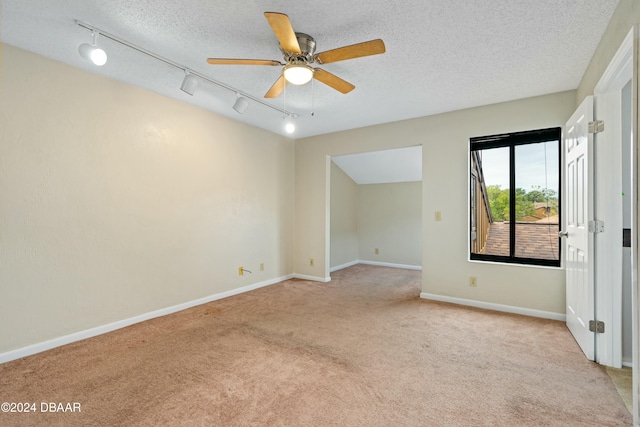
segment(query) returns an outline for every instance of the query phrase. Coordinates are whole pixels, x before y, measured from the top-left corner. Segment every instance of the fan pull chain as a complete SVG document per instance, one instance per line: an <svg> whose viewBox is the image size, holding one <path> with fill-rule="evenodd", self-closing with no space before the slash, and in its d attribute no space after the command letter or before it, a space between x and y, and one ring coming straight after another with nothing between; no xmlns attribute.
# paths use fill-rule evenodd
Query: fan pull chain
<svg viewBox="0 0 640 427"><path fill-rule="evenodd" d="M285 81L283 83L284 87L283 92L283 111L287 112L286 111L286 101L287 85L286 78ZM283 113L283 120L285 120L287 116L286 113Z"/></svg>
<svg viewBox="0 0 640 427"><path fill-rule="evenodd" d="M315 114L314 109L314 87L315 89L314 83L314 79L312 79L311 82L311 88L312 92L311 97L311 115L313 118Z"/></svg>

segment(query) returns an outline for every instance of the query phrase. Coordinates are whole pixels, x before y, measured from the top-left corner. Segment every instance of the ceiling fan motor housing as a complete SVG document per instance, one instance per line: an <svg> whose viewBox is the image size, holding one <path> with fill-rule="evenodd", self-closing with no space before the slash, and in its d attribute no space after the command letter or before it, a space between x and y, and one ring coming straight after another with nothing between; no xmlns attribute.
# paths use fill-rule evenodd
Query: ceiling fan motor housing
<svg viewBox="0 0 640 427"><path fill-rule="evenodd" d="M314 38L309 35L304 33L297 32L295 33L301 52L299 53L287 52L281 48L284 58L286 62L301 62L308 63L313 62L314 58L313 57L315 53L316 45Z"/></svg>

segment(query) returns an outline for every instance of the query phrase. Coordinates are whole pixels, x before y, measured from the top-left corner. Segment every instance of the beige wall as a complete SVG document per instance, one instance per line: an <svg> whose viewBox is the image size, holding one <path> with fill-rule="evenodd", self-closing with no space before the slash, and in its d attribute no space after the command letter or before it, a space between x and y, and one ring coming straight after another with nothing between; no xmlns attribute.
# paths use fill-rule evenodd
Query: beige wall
<svg viewBox="0 0 640 427"><path fill-rule="evenodd" d="M359 185L358 214L359 260L375 262L415 266L420 266L422 262L422 182L403 182L396 183ZM375 255L375 248L379 248L379 253Z"/></svg>
<svg viewBox="0 0 640 427"><path fill-rule="evenodd" d="M331 247L330 258L330 264L331 268L358 261L358 185L344 172L336 165L332 161L331 166L331 172L330 243Z"/></svg>
<svg viewBox="0 0 640 427"><path fill-rule="evenodd" d="M293 274L294 172L294 141L251 127L191 106L5 45L2 51L0 89L0 353L210 295ZM236 271L242 265L254 272L240 277ZM258 271L260 262L265 262L265 271Z"/></svg>
<svg viewBox="0 0 640 427"><path fill-rule="evenodd" d="M563 125L575 108L575 90L561 93L359 129L298 140L296 144L296 252L295 271L318 277L328 277L328 265L321 257L327 252L328 216L324 208L329 192L327 158L331 156L423 144L422 223L422 242L423 292L428 293L559 313L564 313L565 297L564 270L546 268L472 263L467 260L467 185L468 141L469 137ZM468 285L471 274L478 277L478 285L475 289ZM303 261L311 257L322 260L312 267ZM442 211L442 221L434 222L434 211Z"/></svg>
<svg viewBox="0 0 640 427"><path fill-rule="evenodd" d="M423 272L423 292L439 295L493 303L563 314L565 310L565 273L563 269L471 262L467 261L468 243L467 223L468 219L468 141L470 137L559 126L563 126L575 108L575 91L561 93L470 109L426 118L424 124L427 142L423 149L423 221L424 233ZM469 276L477 276L477 287L469 287ZM442 221L435 222L434 211L442 211Z"/></svg>

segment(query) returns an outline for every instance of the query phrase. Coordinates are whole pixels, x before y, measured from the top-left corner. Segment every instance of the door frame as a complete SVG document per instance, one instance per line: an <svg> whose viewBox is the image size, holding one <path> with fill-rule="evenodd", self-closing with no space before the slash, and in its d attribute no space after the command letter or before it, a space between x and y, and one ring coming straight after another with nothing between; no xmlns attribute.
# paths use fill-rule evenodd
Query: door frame
<svg viewBox="0 0 640 427"><path fill-rule="evenodd" d="M638 399L639 393L638 358L638 334L640 330L638 323L638 218L638 189L639 183L638 133L638 54L637 39L638 29L635 25L625 38L594 90L594 118L601 121L603 115L614 118L608 124L605 120L605 132L596 135L594 145L594 158L599 154L603 157L601 164L606 166L608 160L608 168L601 170L595 165L595 185L607 188L606 182L614 187L605 192L595 193L596 219L601 220L606 217L605 232L595 237L595 267L596 271L595 318L604 322L610 333L596 334L596 361L601 364L617 367L621 365L622 335L621 302L622 296L622 213L622 180L613 172L622 170L622 155L620 139L621 119L621 93L627 82L632 81L631 130L632 134L631 149L631 196L632 240L631 245L632 297L633 409L634 425L638 425L639 417ZM613 182L607 181L613 174L617 176Z"/></svg>
<svg viewBox="0 0 640 427"><path fill-rule="evenodd" d="M633 79L633 61L634 31L632 30L626 37L594 90L594 119L599 120L605 119L605 131L595 135L594 150L595 194L595 219L605 221L605 232L595 235L595 264L596 278L595 313L596 319L605 322L605 334L596 334L596 361L601 364L620 368L622 359L621 351L622 345L621 339L622 321L621 317L622 281L622 177L619 172L622 168L621 135L621 93L626 84ZM637 192L635 183L632 184L631 198L635 201ZM637 204L632 203L632 218L637 215ZM632 259L637 253L637 245L632 244ZM634 261L631 267L633 272L637 267ZM632 106L632 115L636 109ZM637 224L632 224L633 231Z"/></svg>

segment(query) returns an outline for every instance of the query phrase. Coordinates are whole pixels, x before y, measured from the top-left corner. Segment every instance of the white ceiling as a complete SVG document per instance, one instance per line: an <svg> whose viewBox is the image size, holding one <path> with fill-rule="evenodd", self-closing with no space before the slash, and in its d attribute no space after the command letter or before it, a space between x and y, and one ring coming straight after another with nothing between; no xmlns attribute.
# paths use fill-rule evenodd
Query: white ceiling
<svg viewBox="0 0 640 427"><path fill-rule="evenodd" d="M259 99L279 76L279 67L257 66L213 66L206 63L207 56L282 60L276 39L262 12L271 11L287 13L295 30L313 35L319 52L377 38L383 38L387 50L385 54L323 65L324 69L354 84L357 88L345 96L317 81L313 86L291 87L286 92L286 110L297 113L295 138L305 137L567 90L576 88L619 0L449 0L363 1L325 0L321 1L223 0L193 0L184 2L161 0L1 0L0 41L118 80L202 107L237 120L284 135L282 113L253 102L242 116L231 108L236 94L210 84L202 84L192 98L179 90L183 75L181 71L104 38L98 42L109 54L109 62L98 68L80 58L77 46L90 40L90 32L74 23L78 19ZM267 102L281 108L285 105L282 97Z"/></svg>
<svg viewBox="0 0 640 427"><path fill-rule="evenodd" d="M394 149L356 154L338 156L332 157L332 161L350 177L356 184L372 184L406 182L422 181L422 146L415 146L398 149Z"/></svg>

